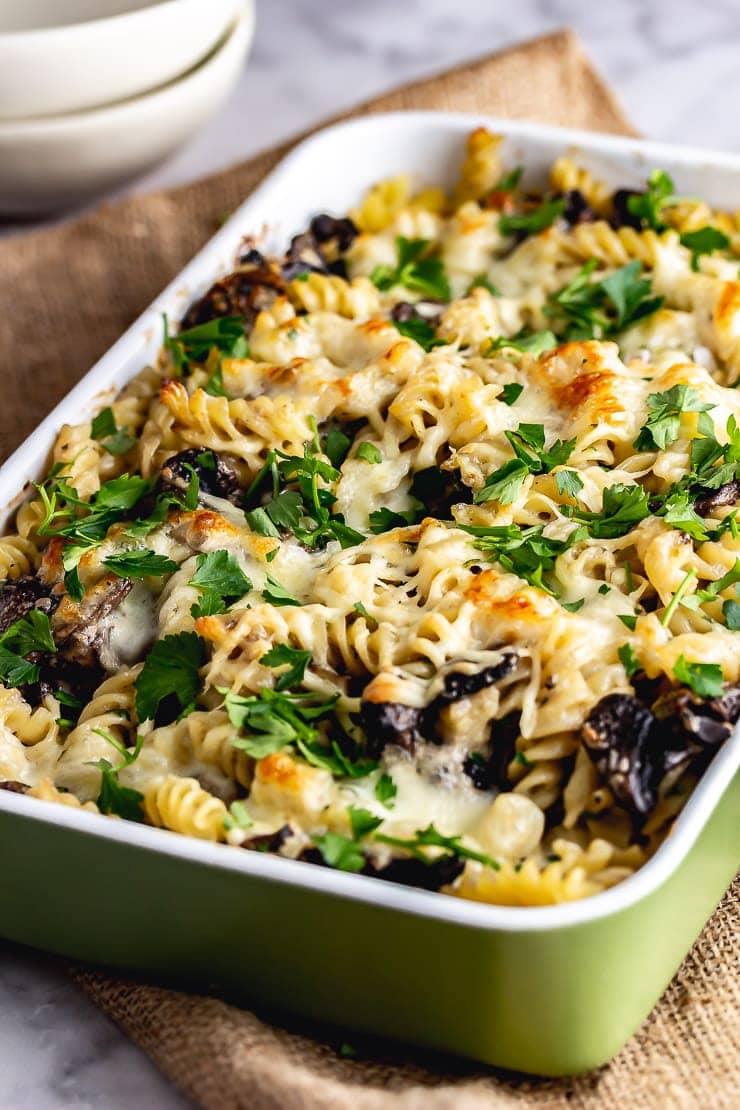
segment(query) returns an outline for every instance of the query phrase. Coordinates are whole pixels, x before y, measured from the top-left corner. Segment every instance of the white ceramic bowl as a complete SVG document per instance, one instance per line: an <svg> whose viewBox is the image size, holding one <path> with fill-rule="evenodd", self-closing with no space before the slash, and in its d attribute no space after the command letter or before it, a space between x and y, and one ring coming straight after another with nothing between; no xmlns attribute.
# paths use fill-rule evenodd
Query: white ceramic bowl
<svg viewBox="0 0 740 1110"><path fill-rule="evenodd" d="M239 77L254 30L254 0L241 0L238 17L222 43L194 70L163 88L113 106L65 116L0 124L0 215L25 215L57 212L109 191L147 170L177 149L219 108Z"/></svg>
<svg viewBox="0 0 740 1110"><path fill-rule="evenodd" d="M135 96L174 80L196 65L215 48L238 12L239 0L38 0L0 0L0 120L18 120L85 110Z"/></svg>

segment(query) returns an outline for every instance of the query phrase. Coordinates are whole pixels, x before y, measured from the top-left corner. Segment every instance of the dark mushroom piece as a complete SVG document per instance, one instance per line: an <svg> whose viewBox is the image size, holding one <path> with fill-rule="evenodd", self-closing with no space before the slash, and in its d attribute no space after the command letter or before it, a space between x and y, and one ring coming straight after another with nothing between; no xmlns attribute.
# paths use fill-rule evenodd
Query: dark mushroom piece
<svg viewBox="0 0 740 1110"><path fill-rule="evenodd" d="M313 233L309 231L293 237L282 265L282 275L286 281L311 272L325 274L329 272L326 260Z"/></svg>
<svg viewBox="0 0 740 1110"><path fill-rule="evenodd" d="M363 873L388 882L415 887L430 891L438 891L441 887L451 884L463 871L465 864L463 859L453 855L444 855L427 863L414 858L400 857L393 859L383 868L376 868L372 862L368 863Z"/></svg>
<svg viewBox="0 0 740 1110"><path fill-rule="evenodd" d="M586 200L582 193L577 189L564 192L565 207L563 211L563 217L568 224L572 226L584 222L592 222L597 218L595 213Z"/></svg>
<svg viewBox="0 0 740 1110"><path fill-rule="evenodd" d="M0 634L4 633L12 624L26 616L32 609L38 609L50 615L58 603L58 599L50 595L47 586L34 576L24 576L19 578L5 581L0 587Z"/></svg>
<svg viewBox="0 0 740 1110"><path fill-rule="evenodd" d="M473 490L462 482L458 473L443 470L433 465L414 474L410 492L412 496L421 502L427 514L441 520L451 519L452 515L451 510L453 505L472 502Z"/></svg>
<svg viewBox="0 0 740 1110"><path fill-rule="evenodd" d="M360 721L367 738L367 751L371 758L379 759L387 745L395 745L412 754L419 743L424 741L420 728L424 713L423 709L392 702L379 702L363 700L361 704Z"/></svg>
<svg viewBox="0 0 740 1110"><path fill-rule="evenodd" d="M82 601L78 603L66 594L54 615L52 625L54 637L60 655L65 659L84 668L98 668L107 643L106 619L122 603L133 587L133 582L128 579L111 576L103 579L85 593Z"/></svg>
<svg viewBox="0 0 740 1110"><path fill-rule="evenodd" d="M311 219L310 230L317 242L322 245L329 244L334 244L338 252L343 253L349 248L359 233L357 227L349 217L336 218L326 214L320 214Z"/></svg>
<svg viewBox="0 0 740 1110"><path fill-rule="evenodd" d="M591 711L582 727L581 736L586 751L611 790L617 802L639 817L645 817L653 808L657 800L659 783L663 775L663 761L657 745L654 728L656 719L650 710L632 695L614 693L602 698Z"/></svg>
<svg viewBox="0 0 740 1110"><path fill-rule="evenodd" d="M630 198L645 195L644 191L621 188L615 191L612 198L614 213L611 223L616 228L627 226L640 230L643 226L642 219L630 211L628 203Z"/></svg>
<svg viewBox="0 0 740 1110"><path fill-rule="evenodd" d="M191 469L197 475L199 482L199 492L237 502L241 491L238 474L232 465L221 455L210 449L205 450L196 447L185 450L167 459L162 468L158 485L160 490L171 489L183 494L187 489L191 479Z"/></svg>
<svg viewBox="0 0 740 1110"><path fill-rule="evenodd" d="M704 487L699 487L700 495L696 500L694 504L697 513L703 517L708 516L717 509L729 505L733 505L740 500L740 480L734 479L713 490L708 490Z"/></svg>
<svg viewBox="0 0 740 1110"><path fill-rule="evenodd" d="M716 698L703 699L684 688L672 691L657 701L652 708L658 721L666 721L678 729L695 744L703 748L715 749L729 738L735 725L740 718L740 686L731 686Z"/></svg>
<svg viewBox="0 0 740 1110"><path fill-rule="evenodd" d="M270 307L278 296L285 291L285 281L275 265L268 261L257 251L248 251L243 267L218 281L200 298L191 304L182 321L181 329L188 329L221 317L238 316L243 318L247 327L251 325L259 312Z"/></svg>
<svg viewBox="0 0 740 1110"><path fill-rule="evenodd" d="M13 780L9 780L0 782L0 789L12 793L24 794L28 792L29 786L21 782Z"/></svg>

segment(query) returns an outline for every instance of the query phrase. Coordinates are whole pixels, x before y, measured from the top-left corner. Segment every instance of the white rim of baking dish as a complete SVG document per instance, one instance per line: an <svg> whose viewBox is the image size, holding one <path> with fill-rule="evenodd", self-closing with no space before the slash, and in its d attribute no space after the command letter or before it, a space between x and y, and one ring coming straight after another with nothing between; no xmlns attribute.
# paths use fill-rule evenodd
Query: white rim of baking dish
<svg viewBox="0 0 740 1110"><path fill-rule="evenodd" d="M27 818L179 859L418 916L479 929L523 932L580 926L625 910L653 893L668 880L688 854L740 766L740 725L713 759L665 841L638 871L609 890L579 900L550 906L516 907L480 903L261 853L203 841L172 832L65 807L0 790L0 809ZM625 157L637 168L667 162L709 172L715 167L740 173L740 155L507 120L481 114L431 112L391 112L334 124L305 139L287 155L143 314L37 427L34 433L0 466L0 484L19 491L38 470L38 454L48 449L61 423L83 419L104 403L105 395L122 384L116 380L120 362L151 342L154 328L159 333L162 312L172 311L204 278L212 282L219 259L233 254L248 220L255 229L269 214L271 194L299 171L301 162L337 145L348 132L366 132L369 143L381 136L385 142L391 131L430 126L461 134L482 123L507 137L549 140L587 152Z"/></svg>

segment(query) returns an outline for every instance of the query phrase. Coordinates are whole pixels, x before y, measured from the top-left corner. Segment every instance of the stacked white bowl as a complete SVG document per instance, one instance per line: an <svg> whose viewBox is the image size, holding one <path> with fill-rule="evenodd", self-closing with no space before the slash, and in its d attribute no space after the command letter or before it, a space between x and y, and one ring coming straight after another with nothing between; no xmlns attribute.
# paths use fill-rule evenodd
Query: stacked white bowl
<svg viewBox="0 0 740 1110"><path fill-rule="evenodd" d="M0 215L38 214L60 211L105 193L144 172L178 148L219 108L238 79L254 32L254 0L0 0Z"/></svg>

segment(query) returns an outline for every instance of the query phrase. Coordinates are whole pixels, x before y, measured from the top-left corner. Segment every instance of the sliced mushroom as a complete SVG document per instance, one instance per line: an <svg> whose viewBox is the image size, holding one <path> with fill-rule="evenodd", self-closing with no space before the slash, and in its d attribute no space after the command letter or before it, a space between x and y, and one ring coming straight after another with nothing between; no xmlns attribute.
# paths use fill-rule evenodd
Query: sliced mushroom
<svg viewBox="0 0 740 1110"><path fill-rule="evenodd" d="M443 676L443 690L428 707L427 712L433 713L444 705L472 696L480 691L493 685L512 673L518 664L519 658L516 652L508 651L503 653L500 661L494 664L478 670L472 669L473 664L468 664L469 670L449 670Z"/></svg>
<svg viewBox="0 0 740 1110"><path fill-rule="evenodd" d="M328 244L333 244L338 252L343 253L350 247L359 233L357 227L350 218L336 218L326 214L319 214L311 220L310 229L317 242L323 245Z"/></svg>
<svg viewBox="0 0 740 1110"><path fill-rule="evenodd" d="M452 505L472 503L473 491L461 481L458 473L444 470L434 466L416 472L413 477L410 491L412 496L421 502L427 514L441 520L452 519Z"/></svg>
<svg viewBox="0 0 740 1110"><path fill-rule="evenodd" d="M703 486L704 492L695 500L695 508L697 513L705 518L718 508L734 504L740 500L740 480L734 479L720 486L715 490L707 490Z"/></svg>
<svg viewBox="0 0 740 1110"><path fill-rule="evenodd" d="M12 780L0 782L0 790L4 790L8 792L24 794L27 793L30 787L24 783Z"/></svg>
<svg viewBox="0 0 740 1110"><path fill-rule="evenodd" d="M363 700L360 713L360 719L367 738L367 750L372 759L378 759L388 745L395 745L412 754L419 743L424 742L420 728L424 713L424 709L393 702L377 702L370 700Z"/></svg>
<svg viewBox="0 0 740 1110"><path fill-rule="evenodd" d="M60 654L64 659L83 667L99 667L105 652L111 627L106 625L106 620L128 595L134 585L131 580L110 575L102 579L86 592L79 604L67 594L63 597L53 617L52 625L54 637Z"/></svg>
<svg viewBox="0 0 740 1110"><path fill-rule="evenodd" d="M245 258L243 266L215 283L204 295L190 306L182 321L182 328L187 329L224 316L241 316L250 327L259 312L270 307L278 296L285 291L285 282L276 264L266 260L258 251L249 251Z"/></svg>
<svg viewBox="0 0 740 1110"><path fill-rule="evenodd" d="M716 698L703 699L684 688L672 691L653 705L653 712L659 720L669 721L676 725L695 743L703 747L714 749L730 737L734 726L740 718L740 686L732 686Z"/></svg>
<svg viewBox="0 0 740 1110"><path fill-rule="evenodd" d="M287 252L282 267L282 273L285 280L292 280L300 275L312 272L328 274L328 266L314 234L310 231L293 237Z"/></svg>
<svg viewBox="0 0 740 1110"><path fill-rule="evenodd" d="M465 864L464 860L454 855L444 855L428 863L414 858L400 857L393 859L384 867L377 869L372 862L368 863L363 873L393 883L415 887L431 891L437 891L442 887L451 884L463 871Z"/></svg>
<svg viewBox="0 0 740 1110"><path fill-rule="evenodd" d="M49 594L47 586L33 575L5 581L0 588L0 634L4 633L12 624L26 616L33 609L38 609L49 614L53 612L58 600Z"/></svg>
<svg viewBox="0 0 740 1110"><path fill-rule="evenodd" d="M199 492L229 500L236 501L240 492L240 484L237 472L223 456L209 449L190 448L169 458L162 467L160 478L160 488L169 487L182 494L187 490L191 477L191 471L195 472L199 481ZM206 465L206 460L215 462L213 466Z"/></svg>
<svg viewBox="0 0 740 1110"><path fill-rule="evenodd" d="M596 214L590 206L580 190L574 189L566 192L563 196L565 203L565 207L563 213L563 217L568 224L572 226L584 222L593 222L596 218Z"/></svg>
<svg viewBox="0 0 740 1110"><path fill-rule="evenodd" d="M611 694L601 699L592 710L582 727L581 734L585 749L620 804L639 816L646 816L656 804L658 785L662 777L663 763L656 748L654 729L656 719L650 710L633 696L625 694Z"/></svg>

